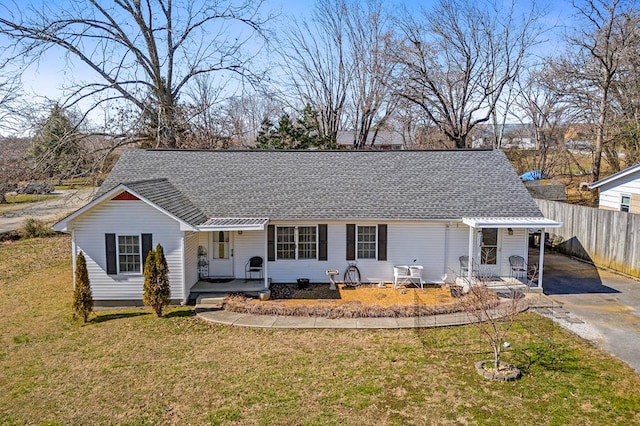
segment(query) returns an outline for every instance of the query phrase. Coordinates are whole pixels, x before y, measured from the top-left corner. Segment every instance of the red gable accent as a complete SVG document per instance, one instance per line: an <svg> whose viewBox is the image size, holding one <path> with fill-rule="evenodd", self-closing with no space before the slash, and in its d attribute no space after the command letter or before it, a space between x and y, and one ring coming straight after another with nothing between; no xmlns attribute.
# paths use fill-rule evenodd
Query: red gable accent
<svg viewBox="0 0 640 426"><path fill-rule="evenodd" d="M132 201L139 200L139 198L138 198L132 194L126 191L125 191L116 196L117 197L112 198L112 200L123 200Z"/></svg>

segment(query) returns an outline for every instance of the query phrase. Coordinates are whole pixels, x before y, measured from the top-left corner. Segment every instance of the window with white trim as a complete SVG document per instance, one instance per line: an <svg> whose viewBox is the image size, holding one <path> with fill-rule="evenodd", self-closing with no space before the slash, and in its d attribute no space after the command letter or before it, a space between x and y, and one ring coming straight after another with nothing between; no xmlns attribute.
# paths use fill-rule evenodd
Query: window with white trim
<svg viewBox="0 0 640 426"><path fill-rule="evenodd" d="M357 226L357 259L376 259L376 246L377 226Z"/></svg>
<svg viewBox="0 0 640 426"><path fill-rule="evenodd" d="M630 210L630 203L631 199L630 195L621 195L620 211L625 212L629 212Z"/></svg>
<svg viewBox="0 0 640 426"><path fill-rule="evenodd" d="M295 227L276 227L276 251L277 259L295 259Z"/></svg>
<svg viewBox="0 0 640 426"><path fill-rule="evenodd" d="M117 255L118 263L118 269L119 273L141 273L141 259L142 257L141 252L140 235L119 235L117 243L118 257Z"/></svg>
<svg viewBox="0 0 640 426"><path fill-rule="evenodd" d="M318 234L316 226L280 226L276 228L276 255L278 260L290 260L317 259Z"/></svg>

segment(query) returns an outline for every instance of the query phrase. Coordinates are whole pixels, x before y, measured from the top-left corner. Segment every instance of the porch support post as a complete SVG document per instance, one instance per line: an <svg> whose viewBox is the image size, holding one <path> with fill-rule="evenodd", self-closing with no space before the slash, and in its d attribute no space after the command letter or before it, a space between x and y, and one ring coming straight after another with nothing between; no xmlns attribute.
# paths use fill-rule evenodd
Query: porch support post
<svg viewBox="0 0 640 426"><path fill-rule="evenodd" d="M268 259L268 234L267 225L265 225L264 232L264 257L263 268L264 288L267 289L269 288L268 273L268 267L269 263Z"/></svg>
<svg viewBox="0 0 640 426"><path fill-rule="evenodd" d="M468 259L468 267L467 276L470 286L472 282L472 274L474 262L474 258L475 232L475 228L469 225L469 236Z"/></svg>
<svg viewBox="0 0 640 426"><path fill-rule="evenodd" d="M541 289L542 287L543 272L544 258L545 236L545 233L543 228L541 231L540 244L539 261L538 280L537 287Z"/></svg>

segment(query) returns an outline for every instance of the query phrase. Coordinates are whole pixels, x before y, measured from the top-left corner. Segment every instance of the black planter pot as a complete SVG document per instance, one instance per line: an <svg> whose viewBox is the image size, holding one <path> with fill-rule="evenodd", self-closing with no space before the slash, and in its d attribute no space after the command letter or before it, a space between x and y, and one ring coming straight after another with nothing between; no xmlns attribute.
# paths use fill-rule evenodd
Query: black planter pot
<svg viewBox="0 0 640 426"><path fill-rule="evenodd" d="M450 287L451 296L457 298L462 297L464 294L463 288L464 287L455 285Z"/></svg>

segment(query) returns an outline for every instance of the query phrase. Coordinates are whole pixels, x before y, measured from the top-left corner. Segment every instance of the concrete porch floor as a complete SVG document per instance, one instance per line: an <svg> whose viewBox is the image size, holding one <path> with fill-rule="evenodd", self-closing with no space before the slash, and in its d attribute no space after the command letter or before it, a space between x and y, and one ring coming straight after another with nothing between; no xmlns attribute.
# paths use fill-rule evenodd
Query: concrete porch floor
<svg viewBox="0 0 640 426"><path fill-rule="evenodd" d="M498 292L516 290L518 290L529 293L542 293L542 289L537 287L537 281L533 282L523 279L512 277L488 277L484 278L474 278L471 284L483 284L493 291ZM459 285L464 285L466 278L456 278L456 283Z"/></svg>
<svg viewBox="0 0 640 426"><path fill-rule="evenodd" d="M191 293L220 293L243 292L258 292L265 289L264 283L263 279L233 279L227 282L215 283L200 280L190 289Z"/></svg>

